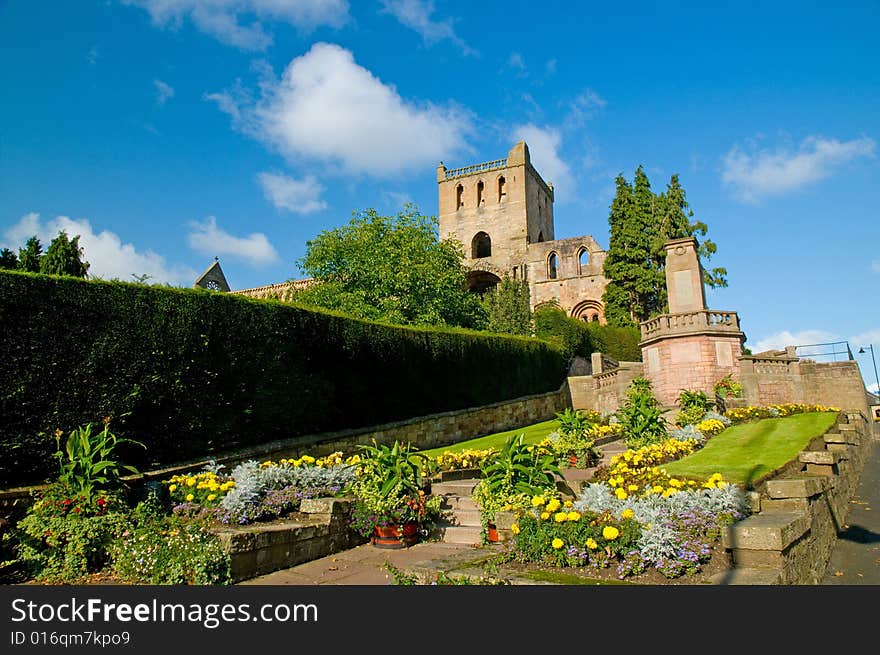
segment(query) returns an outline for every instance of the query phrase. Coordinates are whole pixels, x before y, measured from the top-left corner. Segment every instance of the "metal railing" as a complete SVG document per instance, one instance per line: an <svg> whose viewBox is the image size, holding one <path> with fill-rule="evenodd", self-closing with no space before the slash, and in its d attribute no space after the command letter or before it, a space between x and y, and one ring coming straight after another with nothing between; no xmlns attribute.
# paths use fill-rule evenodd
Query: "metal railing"
<svg viewBox="0 0 880 655"><path fill-rule="evenodd" d="M796 353L799 359L809 359L817 361L844 361L853 360L854 358L848 341L801 345L796 346Z"/></svg>

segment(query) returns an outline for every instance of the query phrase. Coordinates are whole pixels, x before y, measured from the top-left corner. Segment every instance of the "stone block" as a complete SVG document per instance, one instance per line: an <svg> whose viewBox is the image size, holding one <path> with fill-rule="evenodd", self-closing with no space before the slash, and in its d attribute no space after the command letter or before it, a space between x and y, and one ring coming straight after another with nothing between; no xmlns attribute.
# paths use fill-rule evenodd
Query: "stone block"
<svg viewBox="0 0 880 655"><path fill-rule="evenodd" d="M734 564L737 568L772 569L781 571L786 566L786 558L782 552L774 550L762 550L742 549L738 548L733 551Z"/></svg>
<svg viewBox="0 0 880 655"><path fill-rule="evenodd" d="M829 482L827 478L821 477L801 477L795 478L770 480L766 484L766 493L773 499L796 498L808 498L819 494L825 491L829 488Z"/></svg>
<svg viewBox="0 0 880 655"><path fill-rule="evenodd" d="M351 502L349 499L341 498L313 498L303 500L300 507L300 512L308 514L327 514L334 515L346 513L350 510Z"/></svg>
<svg viewBox="0 0 880 655"><path fill-rule="evenodd" d="M805 534L809 529L811 520L808 514L793 512L774 512L760 514L751 516L725 529L722 534L722 543L725 548L732 549L769 550L783 551L793 542Z"/></svg>
<svg viewBox="0 0 880 655"><path fill-rule="evenodd" d="M809 464L814 464L826 466L831 466L835 465L840 461L841 457L839 453L824 450L822 451L802 451L798 456L798 462Z"/></svg>
<svg viewBox="0 0 880 655"><path fill-rule="evenodd" d="M827 451L840 453L841 457L841 461L850 459L850 446L847 444L831 443L826 445Z"/></svg>
<svg viewBox="0 0 880 655"><path fill-rule="evenodd" d="M766 512L808 512L810 509L810 500L807 498L785 498L781 499L762 499L762 510Z"/></svg>

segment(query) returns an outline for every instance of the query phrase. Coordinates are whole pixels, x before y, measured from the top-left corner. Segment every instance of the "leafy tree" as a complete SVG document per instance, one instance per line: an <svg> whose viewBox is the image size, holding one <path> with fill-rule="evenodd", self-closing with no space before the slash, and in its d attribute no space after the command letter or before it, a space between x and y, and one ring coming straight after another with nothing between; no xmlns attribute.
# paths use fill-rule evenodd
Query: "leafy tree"
<svg viewBox="0 0 880 655"><path fill-rule="evenodd" d="M382 216L372 209L355 213L347 225L321 233L307 244L306 255L297 262L300 269L318 282L293 294L292 301L333 309L358 317L400 324L425 325L444 325L477 328L485 326L486 316L478 296L467 291L464 286L466 272L463 266L463 248L456 240L438 240L437 217L421 215L414 205L409 204L395 216Z"/></svg>
<svg viewBox="0 0 880 655"><path fill-rule="evenodd" d="M80 235L76 235L73 239L69 239L65 231L60 231L58 235L51 243L45 255L40 262L40 272L46 274L62 275L85 278L90 265L88 262L83 261L83 251L79 244Z"/></svg>
<svg viewBox="0 0 880 655"><path fill-rule="evenodd" d="M42 244L37 236L32 236L26 242L24 248L19 250L18 265L19 270L36 273L40 271L40 263L43 256Z"/></svg>
<svg viewBox="0 0 880 655"><path fill-rule="evenodd" d="M613 326L631 326L667 310L668 302L665 284L665 256L664 245L668 240L693 236L705 237L708 229L705 223L695 220L677 175L673 175L664 192L655 195L643 167L639 165L631 185L621 174L616 179L616 192L609 215L610 236L609 249L604 268L604 275L609 281L603 298L607 323ZM726 286L726 269L720 268L704 269L704 282L711 287ZM699 244L699 253L702 263L706 263L717 250L716 244L704 238Z"/></svg>
<svg viewBox="0 0 880 655"><path fill-rule="evenodd" d="M530 297L528 283L522 280L516 280L506 276L495 287L484 294L482 302L487 314L486 329L492 332L527 335L532 334L532 317L530 307Z"/></svg>
<svg viewBox="0 0 880 655"><path fill-rule="evenodd" d="M15 252L7 248L3 248L0 252L0 269L9 270L18 269L18 258Z"/></svg>

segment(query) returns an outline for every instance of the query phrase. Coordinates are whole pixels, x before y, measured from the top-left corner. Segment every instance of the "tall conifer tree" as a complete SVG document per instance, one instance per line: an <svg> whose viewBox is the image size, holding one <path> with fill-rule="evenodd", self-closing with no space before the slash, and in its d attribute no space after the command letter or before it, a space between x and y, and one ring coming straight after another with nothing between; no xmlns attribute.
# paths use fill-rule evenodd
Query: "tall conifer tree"
<svg viewBox="0 0 880 655"><path fill-rule="evenodd" d="M621 174L616 178L616 193L609 216L610 236L608 255L605 262L604 275L609 281L603 298L606 320L610 325L629 326L668 310L665 282L665 255L664 244L670 239L705 236L707 232L706 223L695 221L677 175L672 175L664 193L654 194L643 166L638 166L631 186ZM726 286L726 268L704 269L704 282L710 286ZM701 262L706 263L716 251L716 245L708 239L698 240Z"/></svg>

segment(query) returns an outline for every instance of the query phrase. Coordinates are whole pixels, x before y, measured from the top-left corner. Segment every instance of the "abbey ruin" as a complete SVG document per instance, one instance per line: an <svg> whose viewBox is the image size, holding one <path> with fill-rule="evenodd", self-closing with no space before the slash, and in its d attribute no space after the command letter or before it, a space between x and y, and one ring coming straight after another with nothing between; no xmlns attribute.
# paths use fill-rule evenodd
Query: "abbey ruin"
<svg viewBox="0 0 880 655"><path fill-rule="evenodd" d="M556 304L570 316L587 321L605 322L602 298L607 282L602 273L606 253L592 236L580 236L556 240L554 232L554 190L552 184L544 181L531 162L527 144L520 140L509 152L506 158L448 170L442 162L437 169L439 231L440 239L454 238L463 244L468 288L475 293L485 292L506 276L527 281L532 309L544 304ZM304 279L233 291L250 297L288 299L294 291L308 285L310 280ZM216 261L196 282L196 286L204 286L215 277L223 276Z"/></svg>

